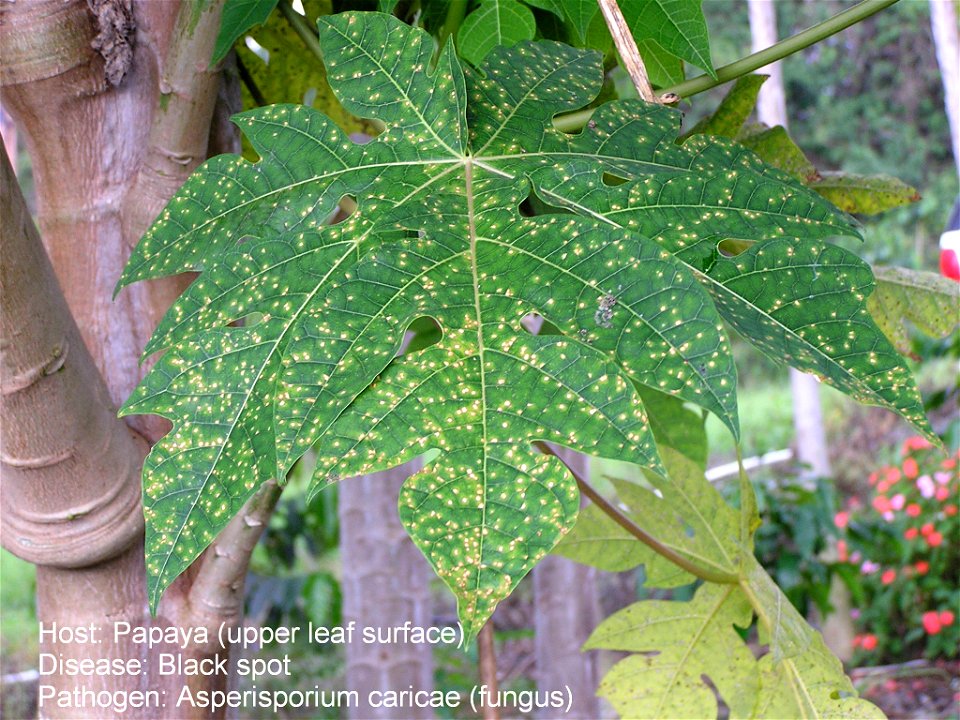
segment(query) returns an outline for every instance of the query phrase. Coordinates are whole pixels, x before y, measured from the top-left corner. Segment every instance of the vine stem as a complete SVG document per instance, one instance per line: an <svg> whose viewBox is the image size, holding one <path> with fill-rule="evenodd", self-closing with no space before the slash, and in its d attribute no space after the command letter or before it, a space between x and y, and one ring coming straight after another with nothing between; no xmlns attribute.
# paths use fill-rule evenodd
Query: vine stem
<svg viewBox="0 0 960 720"><path fill-rule="evenodd" d="M864 0L858 4L826 20L760 51L717 69L715 78L705 74L664 89L663 95L673 94L679 97L690 97L740 77L804 49L861 21L894 4L899 0ZM569 132L578 130L586 124L595 109L591 108L559 116L554 121L554 126L562 131Z"/></svg>
<svg viewBox="0 0 960 720"><path fill-rule="evenodd" d="M279 0L278 6L281 11L294 30L304 43L309 50L322 62L323 60L323 55L316 32L310 28L304 17L295 11L288 0Z"/></svg>
<svg viewBox="0 0 960 720"><path fill-rule="evenodd" d="M740 579L738 574L709 570L701 567L671 548L666 546L635 523L593 488L585 478L564 463L568 470L574 477L580 491L621 527L655 552L684 570L703 580L722 584L737 583ZM562 458L546 443L537 442L533 444L544 453L552 456L563 462Z"/></svg>

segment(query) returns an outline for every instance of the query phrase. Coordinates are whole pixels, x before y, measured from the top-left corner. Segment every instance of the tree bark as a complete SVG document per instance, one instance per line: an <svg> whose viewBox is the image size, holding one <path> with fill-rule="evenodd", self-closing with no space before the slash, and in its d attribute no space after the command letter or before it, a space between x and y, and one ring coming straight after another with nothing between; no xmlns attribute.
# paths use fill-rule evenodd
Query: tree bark
<svg viewBox="0 0 960 720"><path fill-rule="evenodd" d="M355 620L358 627L384 627L401 626L408 622L417 627L429 627L432 623L432 607L430 591L431 569L402 526L397 507L398 492L406 477L417 467L409 463L387 471L342 481L339 486L339 507L341 542L343 617L345 624ZM350 709L350 717L360 720L394 720L397 710L368 705L370 691L396 689L433 690L433 668L431 646L400 643L386 645L366 644L356 641L346 646L346 687L359 693L360 707ZM434 717L430 708L403 708L404 717L411 720Z"/></svg>
<svg viewBox="0 0 960 720"><path fill-rule="evenodd" d="M591 720L600 717L599 702L595 694L599 681L598 655L596 651L582 653L580 649L601 619L596 591L598 570L559 556L549 555L540 561L533 572L535 612L535 647L537 687L542 696L553 691L570 689L572 700L570 711L563 717L581 720ZM557 453L570 468L586 477L589 463L587 456L562 448L557 448ZM536 717L545 719L555 717L556 709L540 709Z"/></svg>
<svg viewBox="0 0 960 720"><path fill-rule="evenodd" d="M113 288L131 248L170 196L206 154L220 71L208 67L222 3L203 4L122 0L37 0L0 5L0 76L4 106L17 121L33 161L42 244L5 157L2 172L2 260L0 264L0 376L2 387L3 546L37 565L38 616L43 628L92 626L96 643L75 642L41 633L41 651L66 660L116 658L143 662L143 672L119 676L53 673L42 682L67 693L157 690L165 706L128 710L123 717L175 718L218 717L223 713L175 704L180 689L223 689L226 677L159 674L158 652L171 652L192 661L229 653L216 642L216 627L241 621L243 584L250 553L280 491L274 483L265 484L192 569L169 589L155 619L147 613L140 499L140 467L149 443L164 433L167 424L156 417L125 424L114 413L147 369L138 365L141 348L161 315L185 283L177 278L136 286L111 302ZM209 642L148 647L124 636L115 641L114 628L120 622L136 627L201 627L214 632ZM96 718L117 714L117 710L74 700L65 705L45 703L41 717Z"/></svg>

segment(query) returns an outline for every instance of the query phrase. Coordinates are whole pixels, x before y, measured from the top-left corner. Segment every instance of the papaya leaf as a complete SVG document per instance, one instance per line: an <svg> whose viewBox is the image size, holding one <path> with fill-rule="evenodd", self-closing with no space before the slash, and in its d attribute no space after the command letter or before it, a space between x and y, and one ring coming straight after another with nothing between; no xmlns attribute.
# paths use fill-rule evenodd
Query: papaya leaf
<svg viewBox="0 0 960 720"><path fill-rule="evenodd" d="M755 559L751 558L745 569L745 586L759 620L760 641L769 644L769 652L759 660L760 690L752 717L824 718L877 719L886 717L877 707L858 697L839 660L829 652L820 634L809 626L779 588Z"/></svg>
<svg viewBox="0 0 960 720"><path fill-rule="evenodd" d="M698 588L692 601L640 601L610 616L593 632L583 649L608 649L635 653L612 668L600 683L598 694L606 698L622 716L632 718L696 718L718 717L718 705L714 691L704 678L717 688L735 718L749 717L757 698L759 682L753 655L734 627L748 627L752 619L751 607L738 585L706 583Z"/></svg>
<svg viewBox="0 0 960 720"><path fill-rule="evenodd" d="M685 78L683 61L679 58L665 50L653 39L642 39L637 41L638 49L645 65L650 82L656 88L662 88L682 82Z"/></svg>
<svg viewBox="0 0 960 720"><path fill-rule="evenodd" d="M710 269L711 291L726 321L772 359L813 374L862 403L883 406L902 415L934 443L939 442L924 414L921 396L900 355L877 326L866 307L867 298L875 289L871 268L851 252L836 246L777 239L755 245L733 258L723 258ZM830 306L829 316L809 323L809 303Z"/></svg>
<svg viewBox="0 0 960 720"><path fill-rule="evenodd" d="M533 39L536 29L536 21L530 9L516 0L483 0L479 6L464 18L457 34L457 42L460 55L474 65L479 65L489 52L497 45L510 46L522 41Z"/></svg>
<svg viewBox="0 0 960 720"><path fill-rule="evenodd" d="M238 39L252 28L264 23L277 5L277 0L228 0L224 5L218 35L216 39L211 64L219 63L227 54Z"/></svg>
<svg viewBox="0 0 960 720"><path fill-rule="evenodd" d="M708 32L702 9L702 0L633 0L620 4L625 19L635 40L654 40L666 51L704 70L714 78L715 72L711 59Z"/></svg>
<svg viewBox="0 0 960 720"><path fill-rule="evenodd" d="M736 138L755 107L760 89L769 76L756 74L740 76L726 94L714 112L702 119L683 135L682 139L699 134Z"/></svg>
<svg viewBox="0 0 960 720"><path fill-rule="evenodd" d="M906 320L926 335L936 338L947 337L960 323L957 311L960 294L960 284L934 273L891 267L873 267L877 288L868 300L868 308L874 320L888 338L901 353L907 354L912 351Z"/></svg>
<svg viewBox="0 0 960 720"><path fill-rule="evenodd" d="M761 125L748 125L737 135L737 141L752 150L767 163L787 173L807 185L817 180L821 177L816 168L790 137L785 128L778 126L771 128Z"/></svg>
<svg viewBox="0 0 960 720"><path fill-rule="evenodd" d="M478 71L462 67L449 43L434 64L431 38L386 14L347 13L320 19L320 36L330 85L347 113L381 122L385 130L367 144L354 144L330 118L303 106L279 105L248 111L234 118L261 159L253 164L233 155L213 158L190 177L137 246L118 285L188 271L202 272L161 321L145 352L167 349L121 411L161 414L175 427L153 450L144 470L148 588L152 608L167 585L195 559L263 480L282 477L312 445L318 449L313 494L333 479L372 472L429 452L433 459L405 484L398 504L406 529L456 596L468 639L530 568L573 526L578 508L576 485L560 461L534 451L535 439L664 472L635 382L713 411L737 435L736 374L713 294L720 292L727 317L775 316L783 294L759 291L732 265L715 280L719 240L736 237L776 246L769 259L824 247L817 239L856 232L849 219L815 194L729 141L699 137L677 146L678 112L632 100L603 104L583 132L570 136L553 128L553 116L587 106L603 86L601 55L545 41L492 50ZM798 334L821 323L865 329L833 319L835 292L857 292L846 269L822 265L828 295L814 293L776 327L791 328L797 348L819 347L819 333ZM437 343L397 358L406 330L422 318L432 318L442 329ZM562 334L534 337L519 322L534 311ZM526 217L520 207L533 194L560 212ZM904 404L913 386L876 391L893 404ZM331 226L334 210L348 196L356 210ZM770 327L742 322L766 342ZM872 366L850 363L852 376Z"/></svg>
<svg viewBox="0 0 960 720"><path fill-rule="evenodd" d="M261 27L252 30L249 34L268 54L266 59L243 44L237 45L237 54L267 104L290 103L302 103L320 110L344 131L374 135L380 131L375 123L357 118L344 110L334 95L327 80L325 68L299 38L292 26L281 13L273 13ZM302 0L308 23L315 24L318 17L332 12L332 0ZM244 84L243 91L244 107L255 107L256 103ZM245 142L245 156L254 157Z"/></svg>
<svg viewBox="0 0 960 720"><path fill-rule="evenodd" d="M739 520L737 512L726 503L715 488L706 481L702 467L668 446L659 443L659 451L667 472L667 479L650 472L645 473L646 485L614 478L612 482L625 515L651 535L662 545L707 571L737 576L740 561ZM665 561L592 505L581 514L582 519L557 547L557 552L576 561L610 570L646 565L648 586L671 587L691 582L695 578Z"/></svg>
<svg viewBox="0 0 960 720"><path fill-rule="evenodd" d="M823 172L819 178L810 183L811 187L838 207L848 212L870 215L875 214L920 200L920 196L916 189L896 178L885 175L859 175L840 172Z"/></svg>

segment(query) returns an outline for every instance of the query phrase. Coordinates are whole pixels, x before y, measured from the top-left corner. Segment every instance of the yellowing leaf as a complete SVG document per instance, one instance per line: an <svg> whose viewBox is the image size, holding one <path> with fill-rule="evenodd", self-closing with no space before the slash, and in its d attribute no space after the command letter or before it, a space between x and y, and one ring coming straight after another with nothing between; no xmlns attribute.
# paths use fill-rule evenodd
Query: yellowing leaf
<svg viewBox="0 0 960 720"><path fill-rule="evenodd" d="M960 323L960 284L934 273L891 267L873 267L877 283L876 289L869 299L868 308L875 322L900 352L906 354L911 352L911 347L907 321L926 335L937 338L947 337Z"/></svg>
<svg viewBox="0 0 960 720"><path fill-rule="evenodd" d="M840 172L822 172L819 178L809 183L810 187L825 197L838 207L847 212L871 215L920 200L920 196L916 189L896 178L885 175L859 175Z"/></svg>
<svg viewBox="0 0 960 720"><path fill-rule="evenodd" d="M752 615L750 605L737 584L723 585L708 583L699 587L692 601L641 601L612 615L597 628L585 644L584 649L607 649L637 653L618 663L601 681L598 694L606 698L624 718L689 718L698 720L717 717L718 704L709 680L730 708L732 717L748 717L756 701L759 682L753 655L734 627L749 627Z"/></svg>

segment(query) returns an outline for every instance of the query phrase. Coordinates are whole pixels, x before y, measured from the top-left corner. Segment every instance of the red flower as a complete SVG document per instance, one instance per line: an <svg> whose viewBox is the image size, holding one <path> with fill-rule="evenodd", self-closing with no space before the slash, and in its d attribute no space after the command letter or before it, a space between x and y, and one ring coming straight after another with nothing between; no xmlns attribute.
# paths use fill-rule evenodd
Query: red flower
<svg viewBox="0 0 960 720"><path fill-rule="evenodd" d="M864 650L870 651L874 650L877 646L878 642L876 635L872 634L866 634L861 637L860 644Z"/></svg>
<svg viewBox="0 0 960 720"><path fill-rule="evenodd" d="M878 480L878 472L875 471L868 476L869 484L872 486L876 484ZM943 461L946 463L947 461Z"/></svg>
<svg viewBox="0 0 960 720"><path fill-rule="evenodd" d="M921 514L922 510L920 506L916 503L911 503L906 506L905 511L908 516L913 517L917 517Z"/></svg>
<svg viewBox="0 0 960 720"><path fill-rule="evenodd" d="M948 610L944 610L939 613L939 619L941 626L945 627L951 625L956 617L953 612Z"/></svg>
<svg viewBox="0 0 960 720"><path fill-rule="evenodd" d="M933 533L935 529L933 523L928 522L923 525L920 530L921 534L926 537Z"/></svg>
<svg viewBox="0 0 960 720"><path fill-rule="evenodd" d="M903 473L907 478L912 479L916 478L919 474L919 467L917 461L912 458L907 458L903 463Z"/></svg>
<svg viewBox="0 0 960 720"><path fill-rule="evenodd" d="M914 436L907 439L904 443L901 451L902 455L906 455L913 451L927 449L931 447L931 443L924 438L919 436Z"/></svg>
<svg viewBox="0 0 960 720"><path fill-rule="evenodd" d="M881 581L883 585L887 585L891 584L895 581L896 577L896 571L892 569L887 569L882 573L881 577Z"/></svg>
<svg viewBox="0 0 960 720"><path fill-rule="evenodd" d="M885 513L890 511L891 507L889 499L884 495L878 495L873 498L872 505L878 513Z"/></svg>
<svg viewBox="0 0 960 720"><path fill-rule="evenodd" d="M944 514L947 516L952 516L957 515L958 511L957 506L953 504L949 504L944 507Z"/></svg>
<svg viewBox="0 0 960 720"><path fill-rule="evenodd" d="M918 536L919 532L916 527L908 527L904 533L904 537L906 540L910 540L914 539Z"/></svg>
<svg viewBox="0 0 960 720"><path fill-rule="evenodd" d="M848 524L849 520L849 512L845 511L840 511L835 514L834 521L836 528L846 528Z"/></svg>
<svg viewBox="0 0 960 720"><path fill-rule="evenodd" d="M949 470L949 469L953 469L956 465L956 458L948 458L941 463L942 468Z"/></svg>
<svg viewBox="0 0 960 720"><path fill-rule="evenodd" d="M943 535L939 532L931 532L926 538L928 544L932 547L936 547L940 546L943 542Z"/></svg>
<svg viewBox="0 0 960 720"><path fill-rule="evenodd" d="M935 611L929 611L922 614L922 623L925 630L928 634L933 635L939 633L942 628L942 625L939 614Z"/></svg>
<svg viewBox="0 0 960 720"><path fill-rule="evenodd" d="M942 502L948 498L950 494L949 489L945 486L941 486L936 487L935 493L935 497L938 501Z"/></svg>
<svg viewBox="0 0 960 720"><path fill-rule="evenodd" d="M847 543L843 540L838 540L836 547L837 547L838 559L841 562L846 562L848 558L848 550Z"/></svg>
<svg viewBox="0 0 960 720"><path fill-rule="evenodd" d="M929 562L925 561L918 561L914 566L914 568L919 575L925 575L929 570Z"/></svg>

